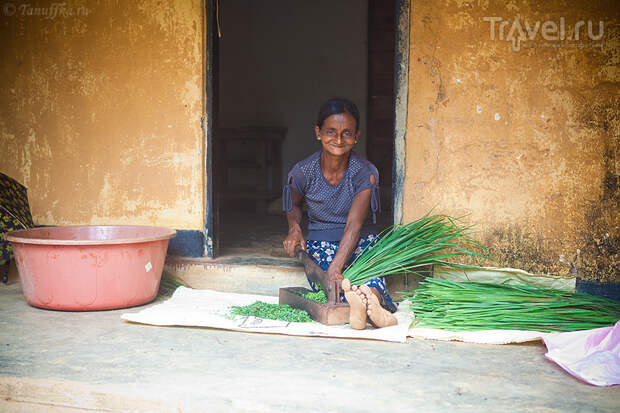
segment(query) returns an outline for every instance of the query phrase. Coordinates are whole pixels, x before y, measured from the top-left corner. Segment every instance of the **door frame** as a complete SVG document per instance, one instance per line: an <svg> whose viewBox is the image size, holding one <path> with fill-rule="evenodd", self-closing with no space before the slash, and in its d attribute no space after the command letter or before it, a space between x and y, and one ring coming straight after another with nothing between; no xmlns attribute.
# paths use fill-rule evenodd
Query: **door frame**
<svg viewBox="0 0 620 413"><path fill-rule="evenodd" d="M410 0L395 0L395 13L396 37L394 71L395 82L393 107L394 115L394 151L392 193L393 203L394 224L402 223L403 217L403 202L404 182L406 170L406 139L408 92L409 50ZM217 249L215 233L216 229L216 216L213 187L214 183L213 174L213 134L215 90L214 86L215 66L214 57L215 31L213 26L216 21L218 0L205 0L204 30L203 31L205 63L204 78L205 78L204 101L205 112L201 119L204 141L205 163L205 194L204 199L205 205L203 255L209 258L215 258Z"/></svg>
<svg viewBox="0 0 620 413"><path fill-rule="evenodd" d="M217 16L217 4L219 0L205 0L205 15L203 19L204 25L203 33L204 45L204 61L205 65L204 72L205 83L204 96L204 103L205 112L201 119L201 124L204 138L205 168L205 194L204 199L205 207L203 248L203 256L210 258L215 258L216 254L216 244L215 240L216 222L216 215L214 198L213 159L213 137L214 111L214 102L216 98L214 95L214 78L215 74L214 49L215 40L214 23Z"/></svg>
<svg viewBox="0 0 620 413"><path fill-rule="evenodd" d="M408 84L410 43L409 39L410 29L410 0L396 0L395 31L395 42L394 83L394 101L393 105L394 117L394 147L392 188L394 225L403 223L404 185L406 170L406 135L408 108Z"/></svg>

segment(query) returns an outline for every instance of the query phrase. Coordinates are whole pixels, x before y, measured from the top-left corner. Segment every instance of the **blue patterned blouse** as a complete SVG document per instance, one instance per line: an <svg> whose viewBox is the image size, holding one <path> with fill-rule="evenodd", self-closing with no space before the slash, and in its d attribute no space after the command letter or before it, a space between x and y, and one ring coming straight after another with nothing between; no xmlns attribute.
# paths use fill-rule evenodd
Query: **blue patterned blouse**
<svg viewBox="0 0 620 413"><path fill-rule="evenodd" d="M379 175L377 169L372 163L351 151L347 169L343 177L337 185L332 185L324 178L320 164L321 149L295 165L289 173L283 192L283 209L290 212L293 208L291 190L303 196L308 208L309 228L307 238L311 240L338 241L342 238L348 214L355 195L366 189L371 188L371 209L372 215L363 226L360 236L364 237L372 233L376 233L376 214L380 212L379 193ZM371 184L370 179L371 173L375 178L375 184Z"/></svg>

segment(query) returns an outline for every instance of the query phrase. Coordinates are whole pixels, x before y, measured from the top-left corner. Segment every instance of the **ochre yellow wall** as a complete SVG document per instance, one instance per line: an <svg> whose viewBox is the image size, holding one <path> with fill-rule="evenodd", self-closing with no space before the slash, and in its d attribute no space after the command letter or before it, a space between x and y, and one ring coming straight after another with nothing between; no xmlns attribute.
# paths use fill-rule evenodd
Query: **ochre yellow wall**
<svg viewBox="0 0 620 413"><path fill-rule="evenodd" d="M582 278L618 282L618 172L620 31L616 1L593 2L581 0L559 5L531 1L506 2L422 0L411 3L409 94L403 219L415 219L431 208L453 215L468 214L500 265L556 274L569 273L571 261ZM20 8L0 19L0 34L3 43L0 53L0 170L27 185L35 223L45 225L88 224L151 224L183 229L202 229L204 217L204 139L199 118L204 114L204 6L202 0L174 1L140 0L132 1L66 1L66 8L88 8L87 15L45 17L25 14ZM508 41L490 38L490 23L483 17L499 17L512 23L516 16L531 23L565 19L567 30L578 21L593 21L597 34L599 20L604 20L604 37L592 43L582 29L582 47L551 47L538 30L534 46L514 51ZM39 2L37 8L59 2Z"/></svg>
<svg viewBox="0 0 620 413"><path fill-rule="evenodd" d="M204 219L204 141L200 119L203 113L203 0L160 1L156 0L115 1L40 2L31 6L44 8L54 4L65 4L64 14L72 7L73 15L36 16L37 11L14 2L18 9L3 9L4 15L0 20L0 37L3 43L0 64L0 152L0 170L27 185L35 224L48 225L83 224L149 224L184 229L202 229Z"/></svg>
<svg viewBox="0 0 620 413"><path fill-rule="evenodd" d="M406 181L404 193L404 220L415 219L436 205L436 210L454 215L467 214L480 232L479 237L502 265L555 274L568 274L571 261L582 278L619 282L618 267L619 227L618 210L618 139L620 135L620 43L619 8L616 1L572 1L563 5L535 0L511 2L425 0L411 2L408 115L406 145ZM491 26L483 17L499 17L510 22L504 33L505 40L516 16L529 22L532 28L536 21L565 21L566 32L580 20L593 22L593 34L598 35L599 20L604 21L604 37L598 41L588 40L586 27L582 29L580 42L566 41L558 47L552 47L558 42L544 40L539 29L535 40L515 51L509 41L499 39L498 22L495 26L495 40L491 40ZM581 44L587 47L571 47L567 44Z"/></svg>

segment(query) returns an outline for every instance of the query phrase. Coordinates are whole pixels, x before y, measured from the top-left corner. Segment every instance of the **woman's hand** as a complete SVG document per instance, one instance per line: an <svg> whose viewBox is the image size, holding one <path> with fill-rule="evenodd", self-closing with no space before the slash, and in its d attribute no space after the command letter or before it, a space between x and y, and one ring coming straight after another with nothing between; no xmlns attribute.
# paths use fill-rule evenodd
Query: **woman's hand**
<svg viewBox="0 0 620 413"><path fill-rule="evenodd" d="M291 189L291 194L293 206L292 211L287 211L286 215L289 228L288 234L283 243L284 248L286 252L290 257L294 257L294 253L297 246L306 251L306 245L300 225L302 214L302 210L303 196L297 193L295 190ZM290 178L289 184L293 184L292 178Z"/></svg>
<svg viewBox="0 0 620 413"><path fill-rule="evenodd" d="M336 283L339 288L341 287L341 283L343 279L343 276L340 269L332 265L331 264L328 268L327 273L328 279L330 283L336 282Z"/></svg>
<svg viewBox="0 0 620 413"><path fill-rule="evenodd" d="M294 257L294 253L297 246L305 250L305 241L301 229L298 227L289 230L289 232L283 243L284 248L286 252L290 257Z"/></svg>

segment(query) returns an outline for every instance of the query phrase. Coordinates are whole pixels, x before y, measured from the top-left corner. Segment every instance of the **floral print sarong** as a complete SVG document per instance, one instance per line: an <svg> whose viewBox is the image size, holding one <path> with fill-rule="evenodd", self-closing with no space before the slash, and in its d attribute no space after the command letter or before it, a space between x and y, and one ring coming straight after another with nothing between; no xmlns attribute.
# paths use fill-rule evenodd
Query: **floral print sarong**
<svg viewBox="0 0 620 413"><path fill-rule="evenodd" d="M334 257L339 246L339 241L328 241L306 240L306 250L309 256L326 272ZM378 277L368 281L365 285L377 289L382 297L381 306L392 313L396 312L397 306L389 295L385 281L385 277ZM377 236L373 234L369 234L368 236L360 239L348 263L344 266L343 271L368 247L371 248L377 240ZM308 281L313 292L318 292L320 287L309 280ZM344 302L344 295L340 298Z"/></svg>

